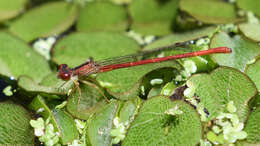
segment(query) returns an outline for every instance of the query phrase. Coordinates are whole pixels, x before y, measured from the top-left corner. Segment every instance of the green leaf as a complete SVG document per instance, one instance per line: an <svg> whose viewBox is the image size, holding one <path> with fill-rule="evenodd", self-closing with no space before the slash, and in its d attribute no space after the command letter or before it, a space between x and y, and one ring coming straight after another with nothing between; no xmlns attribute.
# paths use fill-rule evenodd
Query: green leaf
<svg viewBox="0 0 260 146"><path fill-rule="evenodd" d="M227 66L239 69L239 70L244 71L245 68L247 63L254 59L259 53L260 55L260 46L256 43L251 42L247 40L243 39L239 36L237 35L232 38L228 36L229 35L223 32L222 32L220 33L219 33L213 37L210 46L212 48L217 47L224 46L228 47L232 49L232 53L230 54L216 54L212 55L213 59L220 65L225 66Z"/></svg>
<svg viewBox="0 0 260 146"><path fill-rule="evenodd" d="M217 136L214 132L210 131L207 133L207 139L213 143L218 143L217 138Z"/></svg>
<svg viewBox="0 0 260 146"><path fill-rule="evenodd" d="M114 5L113 3L107 2L100 2L96 1L98 2L94 2L88 3L84 8L83 7L79 13L79 17L77 22L77 26L76 26L78 31L84 31L88 32L95 31L123 31L127 29L128 23L127 13L126 9L122 6L118 5Z"/></svg>
<svg viewBox="0 0 260 146"><path fill-rule="evenodd" d="M72 114L73 116L78 118L87 120L89 117L91 115L96 112L99 108L105 105L106 103L103 98L107 98L99 87L94 84L88 82L84 82L85 83L80 85L81 94L81 98L77 88L75 88L73 93L72 93L68 99L67 108L68 112Z"/></svg>
<svg viewBox="0 0 260 146"><path fill-rule="evenodd" d="M45 95L53 95L53 98L60 98L56 95L64 95L68 94L69 90L74 87L74 85L73 81L64 81L56 79L56 83L54 84L50 84L51 82L45 85L46 84L39 84L34 81L29 77L25 76L20 76L18 80L18 86L24 90L28 92L37 93ZM45 77L43 81L46 83L46 81L51 81L47 79ZM54 83L53 81L55 80L52 80L53 83ZM57 78L56 76L54 77Z"/></svg>
<svg viewBox="0 0 260 146"><path fill-rule="evenodd" d="M29 0L19 0L11 1L1 0L0 3L0 22L14 17L16 16L23 11L25 6L28 1Z"/></svg>
<svg viewBox="0 0 260 146"><path fill-rule="evenodd" d="M29 107L35 111L36 111L46 119L49 118L55 129L55 130L59 132L61 140L64 145L68 143L73 141L73 140L78 138L78 134L76 126L74 120L71 115L64 111L59 109L54 109L53 111L47 106L46 101L40 96L36 96L30 104Z"/></svg>
<svg viewBox="0 0 260 146"><path fill-rule="evenodd" d="M256 42L260 42L260 24L248 23L244 23L246 24L242 24L238 25L240 30L245 36L251 40L255 41Z"/></svg>
<svg viewBox="0 0 260 146"><path fill-rule="evenodd" d="M250 0L237 0L237 6L242 9L249 11L251 11L259 16L260 16L260 8L259 10L260 1Z"/></svg>
<svg viewBox="0 0 260 146"><path fill-rule="evenodd" d="M245 127L245 130L247 133L248 134L247 139L248 142L253 143L260 142L260 107L259 107L252 111L252 112L249 117L249 118Z"/></svg>
<svg viewBox="0 0 260 146"><path fill-rule="evenodd" d="M134 31L141 33L145 35L163 35L171 33L172 22L174 21L177 15L178 4L178 0L159 1L155 0L135 0L129 5L129 9L132 20L133 18L133 23L131 27Z"/></svg>
<svg viewBox="0 0 260 146"><path fill-rule="evenodd" d="M138 108L142 102L142 100L138 97L133 100L129 100L123 103L122 107L120 108L119 117L121 123L127 123L125 122L130 123L133 119L133 117L136 113Z"/></svg>
<svg viewBox="0 0 260 146"><path fill-rule="evenodd" d="M44 58L35 52L35 51L22 41L14 37L9 34L4 32L0 32L0 65L1 63L0 69L0 73L2 76L13 77L17 80L20 75L26 75L30 77L36 82L40 82L44 76L45 76L51 72L47 62Z"/></svg>
<svg viewBox="0 0 260 146"><path fill-rule="evenodd" d="M183 101L172 101L165 97L161 96L157 96L152 98L148 100L142 105L138 114L136 118L131 125L130 129L129 129L126 137L122 144L124 146L132 145L139 146L147 145L151 146L158 145L194 145L198 144L202 136L202 127L199 116L196 112L193 107ZM165 114L166 111L177 106L184 114L174 116Z"/></svg>
<svg viewBox="0 0 260 146"><path fill-rule="evenodd" d="M35 97L32 101L29 106L29 108L35 111L41 115L46 119L51 116L51 108L50 110L46 103L43 97L38 95L38 96ZM57 124L53 125L56 126L56 125Z"/></svg>
<svg viewBox="0 0 260 146"><path fill-rule="evenodd" d="M22 107L18 105L14 104L10 102L1 102L0 105L0 144L3 145L24 145L28 144L29 145L33 145L34 143L34 139L33 130L30 125L29 123L30 119L31 118L29 113Z"/></svg>
<svg viewBox="0 0 260 146"><path fill-rule="evenodd" d="M147 98L152 98L150 97L162 95L164 94L161 94L162 88L162 86L156 86L152 88L151 88L148 93L147 96Z"/></svg>
<svg viewBox="0 0 260 146"><path fill-rule="evenodd" d="M236 146L259 146L260 144L260 142L256 143L250 143L246 141L238 141L237 143L236 141Z"/></svg>
<svg viewBox="0 0 260 146"><path fill-rule="evenodd" d="M111 103L106 105L99 109L99 111L89 118L87 125L88 125L87 130L87 137L89 145L98 146L107 146L111 145L111 139L110 132L112 128L113 124L113 118L115 117L119 104L118 102L111 102Z"/></svg>
<svg viewBox="0 0 260 146"><path fill-rule="evenodd" d="M245 71L248 76L253 80L256 85L256 88L257 86L259 93L260 91L260 75L259 77L260 71L260 59L258 59L258 60L254 62L254 63L247 66L246 71Z"/></svg>
<svg viewBox="0 0 260 146"><path fill-rule="evenodd" d="M215 0L181 0L180 3L180 9L186 12L195 18L205 23L221 24L224 23L233 23L239 21L239 20L237 17L235 6L231 4L227 3L223 1Z"/></svg>
<svg viewBox="0 0 260 146"><path fill-rule="evenodd" d="M66 63L70 66L75 66L84 63L90 57L94 57L94 60L99 60L108 58L113 57L120 56L133 53L138 51L140 48L136 42L125 35L119 33L105 32L90 32L88 33L75 33L67 36L60 40L55 46L53 50L53 60L57 63L59 64Z"/></svg>
<svg viewBox="0 0 260 146"><path fill-rule="evenodd" d="M26 41L29 42L39 37L45 37L62 33L63 32L69 28L74 22L77 16L77 6L70 3L64 2L50 2L52 3L47 3L31 10L26 13L21 17L13 22L11 25L9 30L14 34Z"/></svg>
<svg viewBox="0 0 260 146"><path fill-rule="evenodd" d="M235 69L227 67L221 67L208 74L201 74L193 75L188 81L191 86L195 88L195 92L200 99L202 105L209 111L210 115L209 120L214 118L224 111L226 106L230 102L228 101L233 101L235 106L237 109L236 113L239 117L242 122L246 119L248 112L248 103L252 97L253 97L257 94L257 90L254 84L246 75Z"/></svg>
<svg viewBox="0 0 260 146"><path fill-rule="evenodd" d="M173 70L180 70L180 65L175 61L166 61L168 62L157 63L144 65L133 67L116 70L99 74L98 73L97 80L100 82L104 84L108 84L111 86L107 87L107 91L112 95L122 100L126 100L131 98L135 98L139 94L141 82L144 76L150 72L157 69L167 68L171 68Z"/></svg>
<svg viewBox="0 0 260 146"><path fill-rule="evenodd" d="M53 113L53 117L54 117L58 127L61 134L61 136L62 144L64 145L72 142L73 140L78 138L78 133L73 117L66 112L62 110L54 110Z"/></svg>

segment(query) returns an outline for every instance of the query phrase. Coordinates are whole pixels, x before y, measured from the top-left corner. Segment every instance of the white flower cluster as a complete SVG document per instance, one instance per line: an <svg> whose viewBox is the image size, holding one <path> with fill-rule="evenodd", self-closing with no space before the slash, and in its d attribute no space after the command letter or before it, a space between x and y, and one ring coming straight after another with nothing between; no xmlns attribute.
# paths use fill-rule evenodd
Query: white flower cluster
<svg viewBox="0 0 260 146"><path fill-rule="evenodd" d="M52 146L58 144L59 144L59 133L54 131L54 127L53 124L50 123L50 119L49 118L44 122L43 118L39 118L36 120L31 120L30 123L31 125L34 129L35 136L39 137L39 141L43 143L47 146Z"/></svg>
<svg viewBox="0 0 260 146"><path fill-rule="evenodd" d="M113 137L112 142L114 144L116 144L123 140L125 137L127 126L129 125L128 122L124 123L121 123L119 117L115 117L113 120L113 125L114 123L115 128L111 130L110 135Z"/></svg>
<svg viewBox="0 0 260 146"><path fill-rule="evenodd" d="M224 112L220 114L220 115L216 117L216 126L215 124L212 128L213 132L211 130L207 135L207 137L212 143L217 144L232 144L239 140L245 139L247 136L247 134L244 130L243 132L244 124L245 123L240 122L237 114L235 113L237 110L235 106L233 101L230 101L227 105L227 111L229 112L224 113Z"/></svg>

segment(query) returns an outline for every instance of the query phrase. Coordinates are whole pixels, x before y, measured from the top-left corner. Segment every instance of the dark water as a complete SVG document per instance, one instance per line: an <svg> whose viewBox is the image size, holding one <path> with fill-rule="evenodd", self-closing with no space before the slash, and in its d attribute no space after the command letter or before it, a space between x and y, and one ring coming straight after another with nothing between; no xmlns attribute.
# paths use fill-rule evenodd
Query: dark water
<svg viewBox="0 0 260 146"><path fill-rule="evenodd" d="M8 99L8 97L4 95L3 90L8 84L2 80L0 78L0 101L3 101Z"/></svg>

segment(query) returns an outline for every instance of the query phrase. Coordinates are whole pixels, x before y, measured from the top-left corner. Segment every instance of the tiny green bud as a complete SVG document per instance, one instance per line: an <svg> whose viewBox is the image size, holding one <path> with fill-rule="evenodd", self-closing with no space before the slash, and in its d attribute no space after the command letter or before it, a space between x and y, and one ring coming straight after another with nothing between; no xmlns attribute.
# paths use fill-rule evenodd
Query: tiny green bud
<svg viewBox="0 0 260 146"><path fill-rule="evenodd" d="M231 101L227 104L227 108L228 112L232 113L236 112L237 109L236 108L233 101Z"/></svg>
<svg viewBox="0 0 260 146"><path fill-rule="evenodd" d="M217 134L219 134L221 131L221 129L217 126L215 124L212 128L213 132Z"/></svg>
<svg viewBox="0 0 260 146"><path fill-rule="evenodd" d="M154 85L158 85L163 83L163 80L161 79L152 79L150 82L150 84L154 86Z"/></svg>
<svg viewBox="0 0 260 146"><path fill-rule="evenodd" d="M67 105L67 101L63 101L63 102L55 107L55 109L61 109L65 107Z"/></svg>

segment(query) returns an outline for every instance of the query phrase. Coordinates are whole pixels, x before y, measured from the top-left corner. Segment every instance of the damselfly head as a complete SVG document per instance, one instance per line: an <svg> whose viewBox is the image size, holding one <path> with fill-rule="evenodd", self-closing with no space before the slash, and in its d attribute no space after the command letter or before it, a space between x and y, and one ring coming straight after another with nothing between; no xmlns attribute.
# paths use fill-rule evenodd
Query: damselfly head
<svg viewBox="0 0 260 146"><path fill-rule="evenodd" d="M59 69L58 76L56 76L60 79L64 80L65 81L70 80L72 72L72 68L71 70L67 65L68 64L61 64L59 67Z"/></svg>

